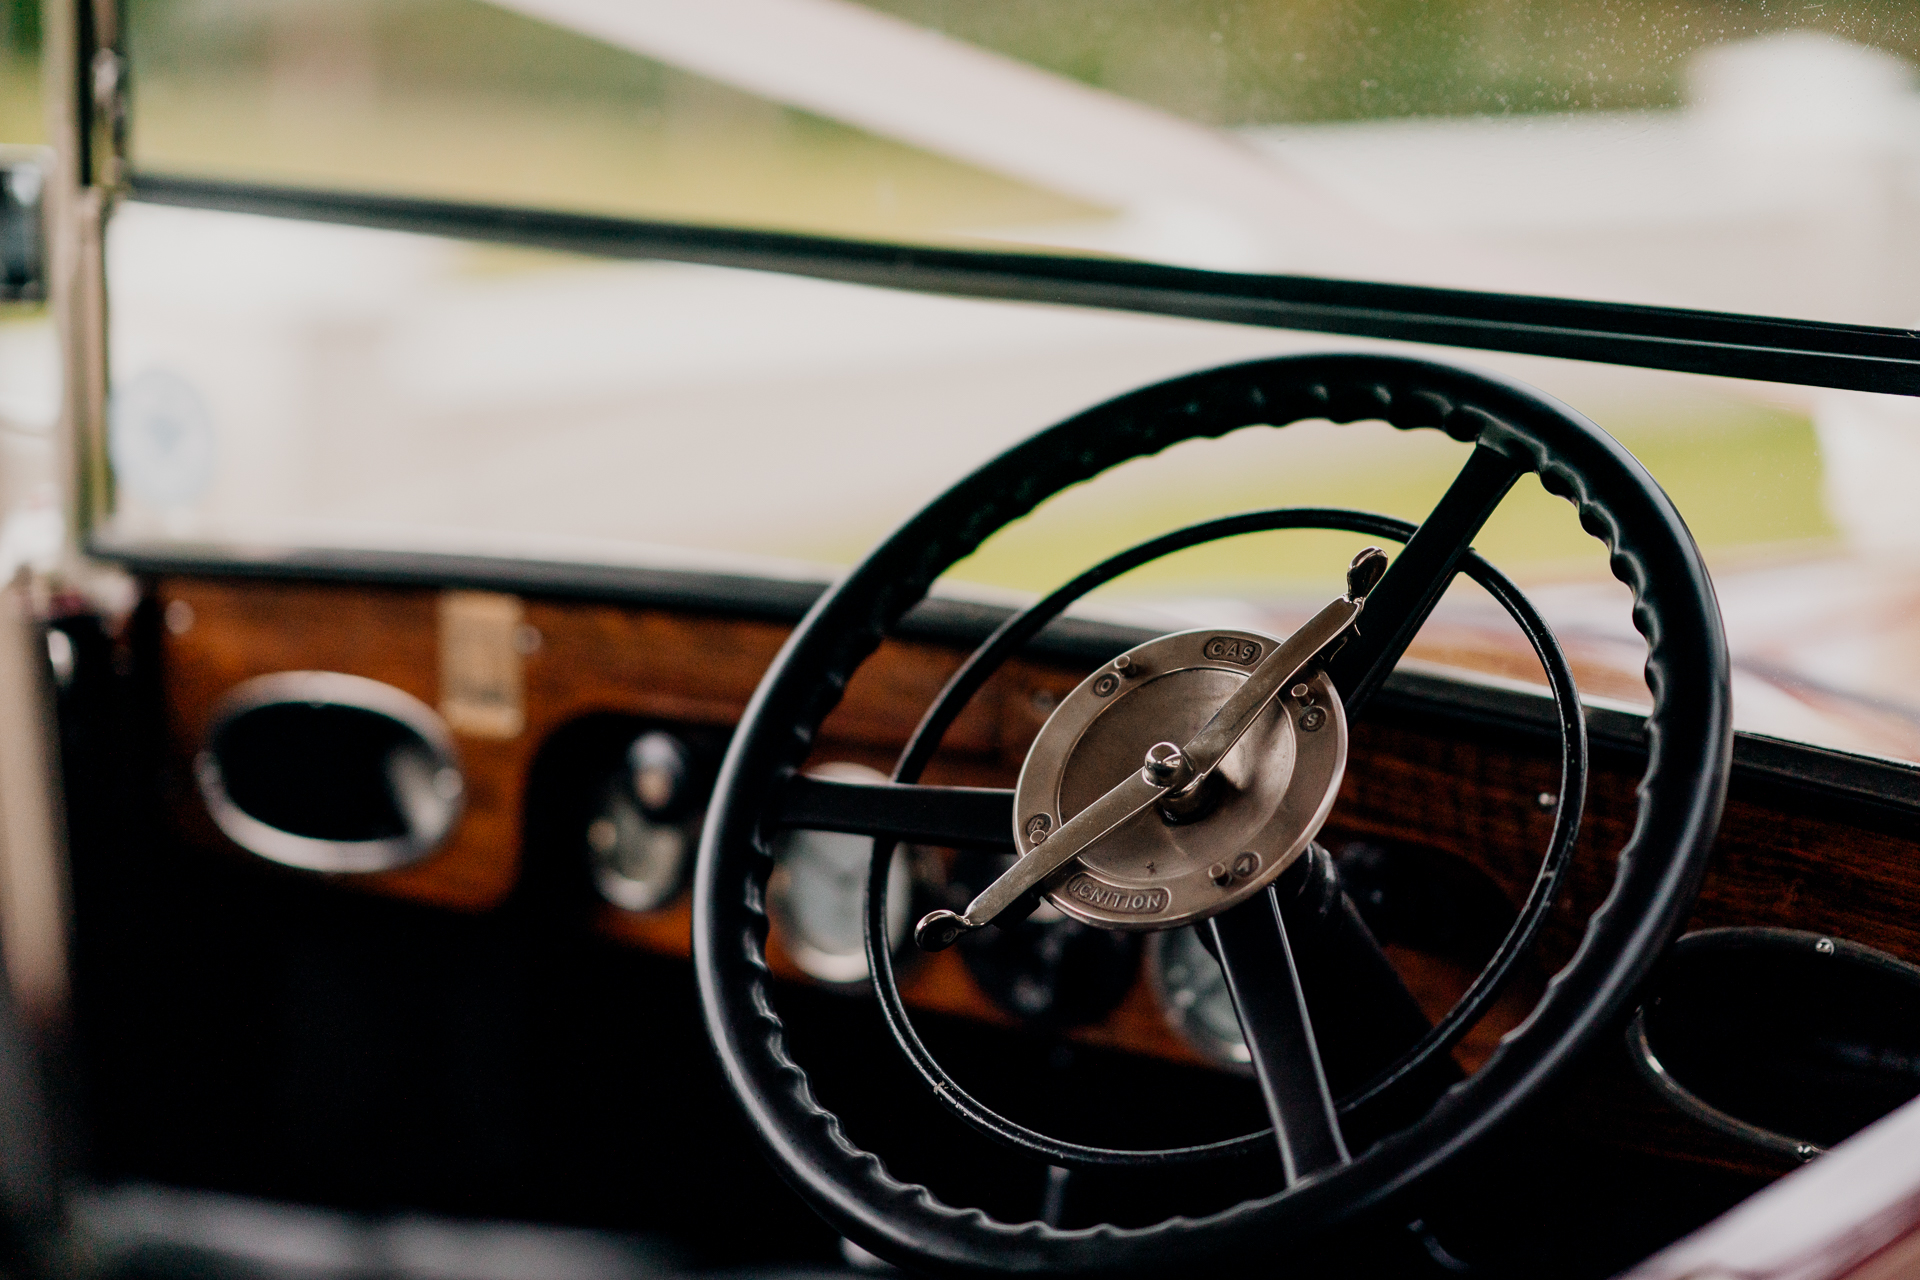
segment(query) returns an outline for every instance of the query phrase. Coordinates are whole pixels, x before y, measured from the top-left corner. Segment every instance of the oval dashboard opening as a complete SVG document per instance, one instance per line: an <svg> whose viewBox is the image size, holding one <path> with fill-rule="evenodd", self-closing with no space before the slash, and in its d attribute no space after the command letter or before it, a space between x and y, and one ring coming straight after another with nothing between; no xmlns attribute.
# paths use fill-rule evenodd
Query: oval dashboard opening
<svg viewBox="0 0 1920 1280"><path fill-rule="evenodd" d="M1920 968L1848 939L1778 928L1728 928L1695 932L1676 942L1628 1031L1629 1049L1640 1072L1666 1100L1696 1119L1759 1148L1805 1161L1920 1094Z"/></svg>
<svg viewBox="0 0 1920 1280"><path fill-rule="evenodd" d="M448 726L430 707L400 689L372 680L335 672L285 672L251 679L229 691L217 706L196 765L196 778L209 812L223 833L244 849L275 862L309 870L364 873L391 870L423 860L443 844L459 818L466 790Z"/></svg>

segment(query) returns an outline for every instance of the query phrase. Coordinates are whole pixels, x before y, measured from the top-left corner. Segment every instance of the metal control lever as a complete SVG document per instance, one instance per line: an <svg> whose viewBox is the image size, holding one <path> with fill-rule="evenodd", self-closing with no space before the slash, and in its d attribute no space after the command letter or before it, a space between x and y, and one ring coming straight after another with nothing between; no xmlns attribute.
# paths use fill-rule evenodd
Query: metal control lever
<svg viewBox="0 0 1920 1280"><path fill-rule="evenodd" d="M969 904L964 914L941 909L927 914L915 928L915 941L925 951L947 948L962 935L985 926L1090 846L1149 807L1203 785L1273 700L1354 625L1367 595L1385 572L1388 557L1378 548L1370 546L1355 556L1347 571L1347 593L1331 602L1255 666L1246 679L1184 746L1164 741L1149 748L1142 766L1039 842Z"/></svg>

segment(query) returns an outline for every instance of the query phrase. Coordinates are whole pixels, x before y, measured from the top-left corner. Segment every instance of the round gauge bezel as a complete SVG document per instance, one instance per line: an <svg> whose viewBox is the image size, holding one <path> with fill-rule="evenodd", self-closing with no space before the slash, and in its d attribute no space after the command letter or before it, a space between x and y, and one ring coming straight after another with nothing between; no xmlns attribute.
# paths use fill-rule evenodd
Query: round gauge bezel
<svg viewBox="0 0 1920 1280"><path fill-rule="evenodd" d="M679 898L686 884L698 838L698 820L663 821L650 815L633 794L623 770L611 775L601 789L601 801L581 833L595 887L602 899L622 911L640 915L665 909ZM674 834L680 842L679 851L663 874L643 879L623 871L593 843L592 828L599 821L612 822L618 832L622 816L643 826Z"/></svg>
<svg viewBox="0 0 1920 1280"><path fill-rule="evenodd" d="M1189 1011L1198 1001L1182 1006L1177 999L1175 986L1168 980L1165 969L1172 947L1190 945L1217 967L1217 963L1196 935L1186 928L1157 931L1147 939L1144 960L1150 987L1167 1025L1181 1041L1213 1064L1239 1074L1252 1075L1251 1053L1242 1036L1229 1041L1189 1016ZM1221 983L1224 988L1225 978L1222 972Z"/></svg>
<svg viewBox="0 0 1920 1280"><path fill-rule="evenodd" d="M849 954L827 951L811 944L796 924L791 900L795 889L793 868L784 856L784 843L812 835L826 835L838 839L862 840L861 837L794 829L781 832L774 840L775 865L768 879L767 905L778 930L778 941L788 957L806 976L833 988L864 990L870 973L864 944ZM919 894L916 847L902 844L893 849L888 886L902 886L904 909L899 920L899 940L893 949L900 953L910 937L914 903ZM837 760L807 769L812 777L870 783L887 781L884 773L865 765ZM851 918L858 924L864 910L867 857L863 853Z"/></svg>
<svg viewBox="0 0 1920 1280"><path fill-rule="evenodd" d="M1323 669L1302 673L1270 703L1220 765L1224 798L1190 822L1170 822L1154 809L1142 812L1107 834L1043 882L1044 898L1076 920L1103 928L1151 932L1201 921L1243 902L1270 884L1305 851L1331 811L1344 775L1349 733L1339 694ZM1280 641L1266 633L1234 629L1197 629L1149 640L1094 671L1063 699L1035 738L1016 784L1013 838L1024 857L1085 804L1063 813L1063 791L1093 768L1101 790L1121 782L1128 768L1139 768L1148 742L1134 742L1124 726L1133 700L1147 698L1166 704L1167 714L1154 720L1165 739L1185 742ZM1228 680L1203 678L1221 672Z"/></svg>

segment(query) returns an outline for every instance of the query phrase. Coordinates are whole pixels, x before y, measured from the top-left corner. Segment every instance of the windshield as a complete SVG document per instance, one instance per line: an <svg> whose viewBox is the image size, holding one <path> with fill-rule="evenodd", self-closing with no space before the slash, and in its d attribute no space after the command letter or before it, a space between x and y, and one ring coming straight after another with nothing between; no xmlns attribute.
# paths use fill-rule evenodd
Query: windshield
<svg viewBox="0 0 1920 1280"><path fill-rule="evenodd" d="M1920 132L1900 25L1870 6L1831 5L1784 21L1747 7L1502 5L848 4L833 0L714 0L697 8L575 0L399 0L386 4L137 0L128 7L137 170L462 199L817 233L1701 305L1898 324L1914 317ZM1904 592L1920 543L1902 479L1920 459L1920 416L1906 399L1042 305L961 300L713 267L595 261L438 238L131 203L110 230L113 509L102 544L268 556L292 547L421 550L828 577L967 470L1040 427L1141 384L1216 364L1312 349L1395 349L1492 369L1544 387L1619 436L1675 498L1712 565L1736 658L1736 723L1746 730L1920 762L1920 591ZM1065 493L954 569L946 589L1030 596L1134 542L1211 515L1273 505L1353 506L1419 520L1461 463L1461 446L1434 433L1310 423L1183 446ZM1643 649L1599 544L1529 478L1490 523L1477 547L1524 586L1561 633L1587 695L1644 706ZM1334 589L1352 541L1298 532L1237 539L1124 577L1091 602L1162 626L1233 622L1279 631ZM1524 640L1475 587L1458 586L1410 656L1478 677L1541 682Z"/></svg>
<svg viewBox="0 0 1920 1280"><path fill-rule="evenodd" d="M1905 5L1859 0L1786 7L1703 0L1192 2L1185 0L712 0L695 6L565 0L131 0L128 41L137 73L134 160L144 170L470 199L869 238L1102 254L1236 271L1302 274L1709 308L1902 327L1920 322L1913 229L1920 206L1920 99L1912 90L1920 33Z"/></svg>

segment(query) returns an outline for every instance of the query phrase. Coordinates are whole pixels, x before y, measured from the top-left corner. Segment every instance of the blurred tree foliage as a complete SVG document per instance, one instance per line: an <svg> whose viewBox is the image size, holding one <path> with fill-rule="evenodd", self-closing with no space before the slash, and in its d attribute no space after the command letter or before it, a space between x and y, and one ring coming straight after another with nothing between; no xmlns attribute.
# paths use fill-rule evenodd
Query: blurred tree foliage
<svg viewBox="0 0 1920 1280"><path fill-rule="evenodd" d="M1225 126L1429 115L1495 114L1678 106L1686 60L1703 46L1791 28L1823 31L1920 61L1920 29L1911 0L1838 0L1809 4L1761 0L862 0L869 6L1191 118Z"/></svg>
<svg viewBox="0 0 1920 1280"><path fill-rule="evenodd" d="M0 0L0 52L10 59L32 57L38 53L40 45L40 0Z"/></svg>

